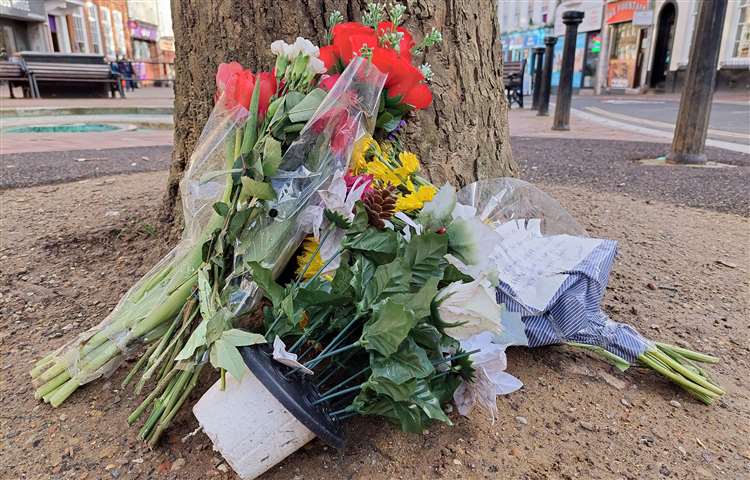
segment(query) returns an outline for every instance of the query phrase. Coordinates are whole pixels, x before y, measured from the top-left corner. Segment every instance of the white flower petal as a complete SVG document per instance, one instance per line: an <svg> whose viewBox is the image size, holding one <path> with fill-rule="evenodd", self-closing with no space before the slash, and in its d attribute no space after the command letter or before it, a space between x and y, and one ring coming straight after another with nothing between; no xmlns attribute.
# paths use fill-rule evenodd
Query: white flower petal
<svg viewBox="0 0 750 480"><path fill-rule="evenodd" d="M469 283L455 282L442 289L435 298L440 302L438 310L442 321L448 323L463 323L455 327L447 328L448 332L452 337L462 340L484 332L490 332L494 334L500 334L502 330L501 317L503 308L497 304L494 291L486 280L480 279Z"/></svg>
<svg viewBox="0 0 750 480"><path fill-rule="evenodd" d="M316 74L321 74L326 72L327 70L325 66L324 62L315 56L310 56L308 66L308 70Z"/></svg>
<svg viewBox="0 0 750 480"><path fill-rule="evenodd" d="M284 342L277 336L274 341L273 346L273 359L287 366L297 369L303 373L312 375L314 372L297 361L298 356L295 354L287 352Z"/></svg>

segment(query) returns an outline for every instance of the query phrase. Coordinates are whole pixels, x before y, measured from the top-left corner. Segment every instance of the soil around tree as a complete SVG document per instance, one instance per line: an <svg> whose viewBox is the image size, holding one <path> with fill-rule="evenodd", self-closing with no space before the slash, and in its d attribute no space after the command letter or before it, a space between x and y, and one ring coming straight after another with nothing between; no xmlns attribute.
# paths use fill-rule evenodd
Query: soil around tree
<svg viewBox="0 0 750 480"><path fill-rule="evenodd" d="M350 445L339 453L315 440L266 474L263 479L400 478L410 479L579 478L629 479L652 478L747 478L750 474L750 393L747 386L750 304L750 222L743 216L677 205L602 188L590 188L572 183L560 184L547 177L539 186L559 200L593 235L618 240L619 252L603 307L612 319L629 323L645 335L721 356L723 363L709 368L728 393L718 404L706 407L651 372L633 369L623 374L588 354L565 347L509 350L507 370L526 384L519 392L498 399L499 417L494 424L479 410L466 419L452 413L453 427L436 424L422 435L405 434L376 419L356 419L348 426ZM0 260L0 399L0 478L145 479L236 478L202 433L187 437L198 425L188 408L182 411L157 449L150 450L137 440L137 428L127 428L126 418L141 398L119 387L127 368L82 388L57 410L34 400L28 370L39 357L95 324L109 312L121 295L169 249L157 230L156 216L167 175L165 171L88 179L72 183L0 191ZM208 387L216 375L206 373L190 403Z"/></svg>

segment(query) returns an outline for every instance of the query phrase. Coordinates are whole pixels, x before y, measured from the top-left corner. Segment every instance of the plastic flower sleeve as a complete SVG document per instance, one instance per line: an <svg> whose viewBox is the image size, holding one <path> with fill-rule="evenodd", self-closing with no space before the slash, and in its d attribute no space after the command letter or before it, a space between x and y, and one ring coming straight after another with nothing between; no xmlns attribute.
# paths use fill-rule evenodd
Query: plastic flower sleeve
<svg viewBox="0 0 750 480"><path fill-rule="evenodd" d="M632 364L653 344L629 326L611 321L601 310L600 305L616 253L616 241L588 238L581 226L553 198L527 182L511 178L499 178L474 182L457 193L458 202L474 210L479 217L494 228L502 239L491 254L498 267L500 281L497 290L497 301L504 304L509 312L520 315L530 347L573 342L601 348Z"/></svg>
<svg viewBox="0 0 750 480"><path fill-rule="evenodd" d="M267 204L269 214L258 219L243 232L235 247L235 270L224 292L227 303L234 314L239 315L250 310L258 296L257 288L248 276L246 266L248 262L256 262L279 273L286 265L306 234L298 218L307 205L321 206L323 202L318 193L327 190L336 172L346 170L355 142L367 132L372 132L381 94L386 76L364 58L352 61L302 130L299 136L284 153L279 170L271 180L278 199Z"/></svg>
<svg viewBox="0 0 750 480"><path fill-rule="evenodd" d="M350 63L301 132L299 137L285 153L278 172L271 181L278 198L270 205L280 219L288 218L297 213L313 194L329 180L335 171L346 169L354 143L364 132L373 130L380 97L387 76L365 59L358 58Z"/></svg>
<svg viewBox="0 0 750 480"><path fill-rule="evenodd" d="M216 104L197 143L181 187L185 227L181 241L132 287L125 294L111 312L97 325L84 332L49 355L37 366L47 370L34 380L36 386L72 380L82 385L114 371L121 363L133 343L158 333L166 319L153 314L176 294L184 294L186 299L192 291L189 282L201 260L199 244L213 218L211 205L222 196L226 184L227 168L227 144L234 144L234 131L244 123L246 115L242 107L227 109L221 99Z"/></svg>

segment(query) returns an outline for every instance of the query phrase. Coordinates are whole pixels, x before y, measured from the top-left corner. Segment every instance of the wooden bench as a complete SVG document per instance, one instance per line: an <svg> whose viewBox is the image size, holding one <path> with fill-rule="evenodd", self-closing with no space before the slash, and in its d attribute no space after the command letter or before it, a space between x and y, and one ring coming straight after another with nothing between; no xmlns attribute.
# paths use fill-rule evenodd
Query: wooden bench
<svg viewBox="0 0 750 480"><path fill-rule="evenodd" d="M24 97L38 98L39 95L33 77L30 75L24 62L22 61L0 61L0 81L7 81L11 98L15 98L14 91L15 84L21 84L25 83L26 87L22 86Z"/></svg>
<svg viewBox="0 0 750 480"><path fill-rule="evenodd" d="M82 83L106 83L112 85L112 91L119 92L121 99L125 97L121 81L121 75L112 71L109 64L61 63L28 61L27 66L29 71L32 76L35 83L43 81Z"/></svg>
<svg viewBox="0 0 750 480"><path fill-rule="evenodd" d="M523 109L523 79L526 61L526 59L518 62L506 62L503 66L503 79L507 97L509 104L511 108L513 103L517 103Z"/></svg>

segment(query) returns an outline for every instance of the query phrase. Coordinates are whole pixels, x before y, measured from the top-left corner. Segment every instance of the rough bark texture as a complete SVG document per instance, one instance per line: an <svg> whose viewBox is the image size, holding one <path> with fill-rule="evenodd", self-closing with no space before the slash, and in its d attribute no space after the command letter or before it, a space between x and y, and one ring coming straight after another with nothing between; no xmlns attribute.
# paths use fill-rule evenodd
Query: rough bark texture
<svg viewBox="0 0 750 480"><path fill-rule="evenodd" d="M479 178L517 174L518 168L512 159L507 118L508 108L503 89L501 48L494 0L469 1L461 0L407 0L407 25L418 39L433 26L443 33L444 43L428 52L423 60L432 66L434 101L428 110L420 112L409 123L409 146L420 155L433 181L463 185ZM176 47L175 149L163 211L163 219L177 228L181 225L178 184L202 128L211 110L215 86L214 75L219 63L235 60L254 70L271 68L274 60L269 49L270 42L277 39L293 40L298 35L322 43L328 15L333 10L340 10L348 20L360 20L365 1L317 0L257 0L240 2L235 0L172 0Z"/></svg>

